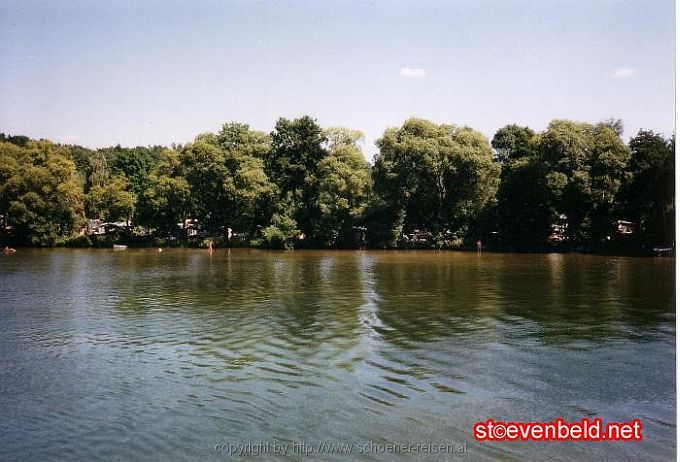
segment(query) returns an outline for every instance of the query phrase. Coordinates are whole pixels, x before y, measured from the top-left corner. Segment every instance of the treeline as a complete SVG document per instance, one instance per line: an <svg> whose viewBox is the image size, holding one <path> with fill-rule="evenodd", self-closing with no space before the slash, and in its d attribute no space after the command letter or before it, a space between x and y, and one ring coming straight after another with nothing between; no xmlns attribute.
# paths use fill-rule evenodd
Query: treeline
<svg viewBox="0 0 680 462"><path fill-rule="evenodd" d="M0 134L0 213L4 241L20 245L51 246L72 242L91 243L83 233L89 220L127 223L125 234L116 238L125 242L140 234L152 243L176 242L187 220L218 245L246 245L277 248L355 248L362 245L377 248L463 248L481 240L487 248L521 251L563 249L644 251L656 246L671 246L674 241L674 140L642 130L627 144L622 140L620 120L591 124L555 119L543 132L535 133L529 128L511 124L500 129L491 141L473 129L409 118L401 127L387 129L377 143L379 150L371 166L360 151L361 132L343 128L322 129L313 118L306 116L293 120L280 118L270 134L253 130L241 123L226 123L218 133L203 133L184 146L92 149Z"/></svg>

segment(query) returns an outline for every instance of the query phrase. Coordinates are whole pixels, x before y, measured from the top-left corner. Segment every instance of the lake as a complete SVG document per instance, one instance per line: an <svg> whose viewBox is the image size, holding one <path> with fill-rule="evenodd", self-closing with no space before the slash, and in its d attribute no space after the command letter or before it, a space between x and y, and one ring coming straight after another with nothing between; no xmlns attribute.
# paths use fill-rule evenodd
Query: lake
<svg viewBox="0 0 680 462"><path fill-rule="evenodd" d="M22 250L0 261L0 460L231 460L222 450L227 444L292 443L454 444L466 451L452 454L348 455L261 454L260 459L385 460L675 460L676 446L674 260L562 254L535 255L421 251L291 251L165 249L97 250ZM471 434L474 422L486 420L549 421L560 416L569 421L602 416L605 422L640 419L644 426L642 442L574 443L476 442Z"/></svg>

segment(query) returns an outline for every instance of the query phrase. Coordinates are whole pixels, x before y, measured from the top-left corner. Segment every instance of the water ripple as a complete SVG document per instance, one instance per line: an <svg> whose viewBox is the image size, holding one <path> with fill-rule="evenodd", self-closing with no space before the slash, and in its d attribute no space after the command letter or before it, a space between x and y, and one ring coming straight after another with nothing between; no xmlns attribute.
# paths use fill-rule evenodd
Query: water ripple
<svg viewBox="0 0 680 462"><path fill-rule="evenodd" d="M200 250L144 251L23 251L22 259L5 259L0 267L0 439L0 459L7 460L156 460L217 459L213 445L226 442L291 441L468 442L477 460L493 460L546 458L596 460L612 453L622 460L641 456L663 459L675 453L675 320L672 264L657 260L558 255L483 255L449 252L266 252L234 249L210 254ZM556 416L576 419L596 415L608 420L643 419L648 438L638 446L518 445L475 445L470 437L473 422L490 418L550 420Z"/></svg>

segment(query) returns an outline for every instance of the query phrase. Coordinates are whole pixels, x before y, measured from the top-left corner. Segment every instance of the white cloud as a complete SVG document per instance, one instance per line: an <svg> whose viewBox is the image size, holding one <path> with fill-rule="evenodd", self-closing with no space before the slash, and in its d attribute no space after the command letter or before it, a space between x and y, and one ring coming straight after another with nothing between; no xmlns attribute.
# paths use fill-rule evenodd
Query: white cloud
<svg viewBox="0 0 680 462"><path fill-rule="evenodd" d="M410 68L401 68L400 75L407 78L414 78L416 79L425 78L427 74L426 70L422 68Z"/></svg>
<svg viewBox="0 0 680 462"><path fill-rule="evenodd" d="M636 69L635 68L627 67L623 67L616 69L612 74L613 77L618 78L627 78L631 77L636 73Z"/></svg>

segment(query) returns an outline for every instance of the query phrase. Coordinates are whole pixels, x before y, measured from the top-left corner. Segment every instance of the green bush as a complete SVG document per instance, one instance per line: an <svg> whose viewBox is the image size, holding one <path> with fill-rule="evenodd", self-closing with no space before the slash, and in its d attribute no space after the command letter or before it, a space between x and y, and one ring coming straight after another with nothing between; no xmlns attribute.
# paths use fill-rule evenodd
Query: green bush
<svg viewBox="0 0 680 462"><path fill-rule="evenodd" d="M300 235L300 231L297 228L297 222L292 218L286 215L274 214L272 221L272 225L266 228L262 231L263 239L266 247L274 248L293 249L294 247L295 239Z"/></svg>
<svg viewBox="0 0 680 462"><path fill-rule="evenodd" d="M61 247L92 247L92 243L88 236L84 235L80 235L78 236L74 236L62 238L56 242L56 246Z"/></svg>
<svg viewBox="0 0 680 462"><path fill-rule="evenodd" d="M92 246L96 248L105 248L112 247L113 244L117 243L117 240L113 236L107 235L109 236L92 236L91 238Z"/></svg>

